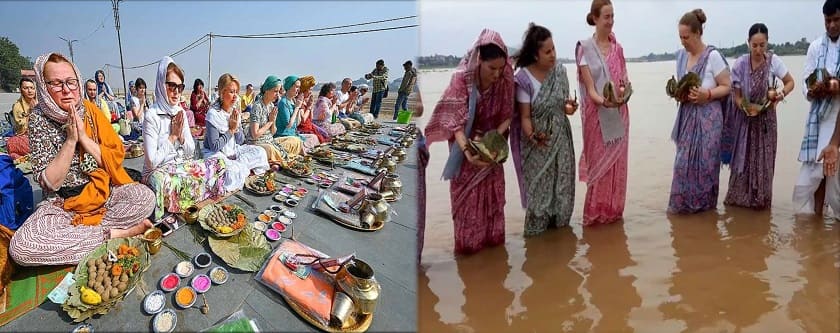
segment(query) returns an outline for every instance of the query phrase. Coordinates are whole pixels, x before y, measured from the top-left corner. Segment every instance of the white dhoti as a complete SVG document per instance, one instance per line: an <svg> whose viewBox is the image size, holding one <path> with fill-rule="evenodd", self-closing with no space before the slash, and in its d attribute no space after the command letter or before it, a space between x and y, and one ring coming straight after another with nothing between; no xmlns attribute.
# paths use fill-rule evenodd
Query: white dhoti
<svg viewBox="0 0 840 333"><path fill-rule="evenodd" d="M793 202L795 214L815 214L815 204L814 195L822 181L826 179L825 196L825 202L831 209L836 217L840 217L840 184L840 180L836 175L831 177L825 177L823 171L823 166L822 162L803 162L800 171L793 193ZM820 120L817 150L818 154L827 146L833 134L837 118L840 108L840 102L834 102L822 120Z"/></svg>

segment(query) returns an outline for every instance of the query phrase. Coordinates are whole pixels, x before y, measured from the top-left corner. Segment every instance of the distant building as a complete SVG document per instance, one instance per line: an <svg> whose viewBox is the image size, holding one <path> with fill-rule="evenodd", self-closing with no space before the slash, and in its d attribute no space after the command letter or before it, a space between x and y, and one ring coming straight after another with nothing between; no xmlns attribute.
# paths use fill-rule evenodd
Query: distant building
<svg viewBox="0 0 840 333"><path fill-rule="evenodd" d="M30 69L22 69L20 70L21 78L26 77L33 80L34 82L35 78L35 74L34 70Z"/></svg>

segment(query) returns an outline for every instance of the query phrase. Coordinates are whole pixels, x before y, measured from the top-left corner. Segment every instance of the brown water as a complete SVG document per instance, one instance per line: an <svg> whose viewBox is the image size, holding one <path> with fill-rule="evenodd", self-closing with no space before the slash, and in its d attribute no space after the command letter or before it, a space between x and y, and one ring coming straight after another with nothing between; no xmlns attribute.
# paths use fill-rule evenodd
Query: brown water
<svg viewBox="0 0 840 333"><path fill-rule="evenodd" d="M558 332L840 332L838 225L832 220L793 217L791 194L800 167L796 159L808 107L799 89L779 109L779 140L772 210L758 211L723 206L730 170L722 169L718 210L690 216L666 216L675 147L669 138L677 107L664 96L664 82L673 73L674 62L630 64L628 69L635 91L630 107L631 117L629 182L624 222L611 225L581 228L581 214L586 185L577 183L575 212L571 228L553 229L535 238L522 238L524 211L519 205L516 179L510 162L506 167L506 244L468 257L453 257L454 240L447 183L439 180L447 154L446 144L436 143L431 148L431 160L427 175L427 222L419 292L420 331L427 332ZM451 71L422 72L421 81L426 114L420 121L424 125L450 77ZM795 78L801 77L805 57L782 57ZM575 116L572 121L577 156L582 148L580 118ZM568 67L569 77L574 78L574 68Z"/></svg>

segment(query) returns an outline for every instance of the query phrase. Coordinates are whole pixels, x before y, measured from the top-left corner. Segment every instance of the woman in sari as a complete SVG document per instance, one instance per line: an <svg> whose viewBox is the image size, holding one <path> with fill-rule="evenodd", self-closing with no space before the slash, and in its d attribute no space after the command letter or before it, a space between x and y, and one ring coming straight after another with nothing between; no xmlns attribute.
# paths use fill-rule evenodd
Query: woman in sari
<svg viewBox="0 0 840 333"><path fill-rule="evenodd" d="M514 99L513 69L507 54L507 49L499 33L485 28L473 46L464 57L453 75L449 85L438 102L425 129L428 144L439 141L449 141L450 152L444 171L443 178L450 181L451 204L455 231L455 252L464 254L477 252L485 247L503 244L505 239L504 221L505 189L504 170L502 164L491 164L481 161L478 156L470 151L467 140L479 138L486 132L494 130L501 134L506 133L513 113Z"/></svg>
<svg viewBox="0 0 840 333"><path fill-rule="evenodd" d="M192 109L195 120L195 125L199 127L205 127L205 120L207 112L209 109L210 102L206 93L203 89L205 85L201 79L196 79L194 82L193 88L190 99L190 111Z"/></svg>
<svg viewBox="0 0 840 333"><path fill-rule="evenodd" d="M303 150L303 142L296 136L273 138L273 134L277 131L275 120L279 111L273 101L278 97L282 90L281 80L275 76L268 76L260 88L260 92L251 105L250 119L250 123L248 135L248 143L261 147L266 151L269 163L272 164L287 160L289 154L296 155L302 154Z"/></svg>
<svg viewBox="0 0 840 333"><path fill-rule="evenodd" d="M38 56L34 65L38 103L30 115L29 127L32 150L30 157L35 180L43 190L44 200L15 233L10 244L10 255L19 264L24 266L76 264L91 251L110 239L139 235L152 226L148 218L154 207L154 194L146 186L133 181L122 166L125 151L121 141L110 125L110 120L104 117L94 104L81 99L81 80L78 69L65 57L55 52Z"/></svg>
<svg viewBox="0 0 840 333"><path fill-rule="evenodd" d="M315 76L305 76L300 78L301 85L300 100L302 104L301 107L301 121L298 127L298 133L312 134L316 135L320 143L329 142L329 135L325 130L314 125L312 121L312 112L314 108L315 101L315 97L312 93L312 89L316 84Z"/></svg>
<svg viewBox="0 0 840 333"><path fill-rule="evenodd" d="M147 111L143 121L143 143L145 152L143 174L143 180L155 193L155 220L159 219L165 214L170 213L177 214L196 203L212 197L218 197L224 194L223 188L225 172L225 162L218 158L208 157L202 160L195 160L191 158L195 153L195 142L187 125L185 111L179 103L179 98L184 88L184 74L181 68L174 63L170 57L165 57L159 62L155 91L155 102Z"/></svg>
<svg viewBox="0 0 840 333"><path fill-rule="evenodd" d="M756 23L748 31L748 44L751 50L749 54L741 56L735 61L732 71L732 79L735 107L741 111L731 113L732 121L729 125L735 138L730 167L729 189L724 204L757 209L765 209L770 207L772 200L772 190L777 144L777 126L776 109L777 103L794 90L794 80L779 57L767 51L768 35L767 27L761 23ZM774 83L778 77L785 84L781 93L775 93L775 98L769 99L768 89L777 90ZM770 102L764 111L759 105L766 101Z"/></svg>
<svg viewBox="0 0 840 333"><path fill-rule="evenodd" d="M277 130L274 135L274 138L287 137L298 137L303 141L304 149L304 156L308 150L316 146L320 143L318 138L315 134L303 133L299 133L297 129L301 119L301 115L306 104L303 99L303 96L299 94L301 86L301 80L296 76L287 76L283 82L283 88L286 92L278 102L278 115L275 122Z"/></svg>
<svg viewBox="0 0 840 333"><path fill-rule="evenodd" d="M594 0L586 20L589 25L595 26L595 32L591 38L579 41L576 47L576 61L578 68L578 83L581 91L586 92L582 99L583 107L581 117L583 132L583 149L579 163L580 181L587 183L587 191L584 204L583 219L583 226L611 223L621 219L624 211L626 195L628 164L629 113L627 105L622 101L614 103L601 94L605 83L612 82L616 88L623 82L629 83L622 46L617 41L612 31L614 20L613 6L609 0ZM623 101L623 96L616 97Z"/></svg>
<svg viewBox="0 0 840 333"><path fill-rule="evenodd" d="M327 132L329 136L328 141L333 136L342 134L346 132L346 130L343 124L337 120L338 107L335 103L336 98L335 91L336 87L334 83L330 82L323 85L320 90L318 99L313 112L313 123ZM332 122L333 115L335 115L336 121Z"/></svg>
<svg viewBox="0 0 840 333"><path fill-rule="evenodd" d="M517 111L513 117L510 135L513 159L519 182L522 205L526 210L524 237L538 235L551 226L561 227L569 224L574 206L575 182L575 160L573 140L569 120L564 111L565 102L569 97L569 84L564 66L556 61L556 54L550 30L531 23L526 32L520 52L516 58L516 67L520 68L515 76Z"/></svg>
<svg viewBox="0 0 840 333"><path fill-rule="evenodd" d="M714 47L705 45L701 38L706 17L701 9L696 9L683 15L679 22L679 35L684 49L677 51L677 61L676 76L679 80L689 71L697 74L702 81L701 87L693 87L685 100L681 101L671 138L676 144L676 153L668 212L674 214L690 214L715 209L717 205L722 146L723 113L721 100L729 95L731 82L728 67L725 60Z"/></svg>
<svg viewBox="0 0 840 333"><path fill-rule="evenodd" d="M219 78L218 85L221 89L219 98L210 108L207 114L206 123L206 135L202 150L203 156L208 157L214 156L223 159L227 170L224 186L226 191L232 191L240 189L244 186L246 180L253 170L255 174L260 175L266 172L269 168L266 151L259 147L251 145L242 145L245 140L244 131L241 127L241 111L236 107L238 94L240 86L238 80L233 75L226 73Z"/></svg>

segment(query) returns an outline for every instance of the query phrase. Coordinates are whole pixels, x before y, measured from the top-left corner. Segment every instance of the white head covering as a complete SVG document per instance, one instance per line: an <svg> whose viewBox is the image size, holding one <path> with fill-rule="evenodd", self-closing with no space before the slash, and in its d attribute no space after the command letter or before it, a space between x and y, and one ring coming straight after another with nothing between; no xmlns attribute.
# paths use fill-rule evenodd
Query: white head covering
<svg viewBox="0 0 840 333"><path fill-rule="evenodd" d="M179 104L173 105L169 105L166 84L167 68L170 63L174 63L173 59L168 56L164 56L161 60L159 64L157 75L155 93L155 99L153 108L155 108L157 113L163 113L173 117L184 109Z"/></svg>

